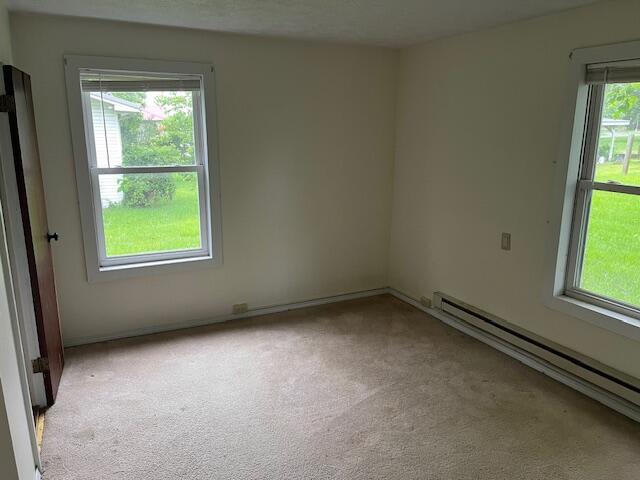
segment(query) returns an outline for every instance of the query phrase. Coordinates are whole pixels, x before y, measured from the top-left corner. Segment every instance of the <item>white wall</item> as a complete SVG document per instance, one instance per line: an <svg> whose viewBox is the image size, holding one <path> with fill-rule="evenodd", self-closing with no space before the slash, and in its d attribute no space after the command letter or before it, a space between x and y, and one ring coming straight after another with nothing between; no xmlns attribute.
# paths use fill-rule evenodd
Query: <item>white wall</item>
<svg viewBox="0 0 640 480"><path fill-rule="evenodd" d="M390 262L390 285L413 296L442 291L640 378L640 344L543 307L541 300L543 267L548 229L546 222L550 211L555 160L559 142L560 124L565 115L568 54L573 48L639 38L640 3L636 1L606 2L578 10L416 46L403 51L400 65L397 122L397 137ZM512 232L512 252L500 251L500 232Z"/></svg>
<svg viewBox="0 0 640 480"><path fill-rule="evenodd" d="M396 50L320 44L102 21L13 13L10 18L16 65L31 74L50 227L62 236L53 249L64 341L86 337L107 335L153 325L199 319L230 313L232 303L248 302L250 307L278 304L386 286L394 142ZM63 53L211 62L216 66L221 169L224 263L223 267L94 284L86 281L63 70Z"/></svg>

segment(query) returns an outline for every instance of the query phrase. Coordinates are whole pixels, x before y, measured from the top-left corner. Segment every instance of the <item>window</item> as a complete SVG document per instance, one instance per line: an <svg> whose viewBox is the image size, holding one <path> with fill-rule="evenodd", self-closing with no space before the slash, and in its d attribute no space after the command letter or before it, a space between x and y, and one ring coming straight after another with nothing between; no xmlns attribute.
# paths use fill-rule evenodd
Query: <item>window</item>
<svg viewBox="0 0 640 480"><path fill-rule="evenodd" d="M630 66L626 68L619 62L616 66L604 65L589 65L586 74L589 91L585 139L582 152L582 159L576 196L574 219L567 275L567 294L571 296L634 315L640 314L640 68Z"/></svg>
<svg viewBox="0 0 640 480"><path fill-rule="evenodd" d="M217 183L215 132L212 126L215 115L212 109L212 68L206 65L73 56L65 58L72 130L76 160L76 169L89 279L128 274L174 267L179 263L199 261L218 263L220 259L219 191Z"/></svg>
<svg viewBox="0 0 640 480"><path fill-rule="evenodd" d="M554 208L550 222L552 239L546 276L544 297L546 305L630 338L640 339L640 41L574 50L571 55L570 84L574 95L569 100L569 113L557 160L558 178Z"/></svg>

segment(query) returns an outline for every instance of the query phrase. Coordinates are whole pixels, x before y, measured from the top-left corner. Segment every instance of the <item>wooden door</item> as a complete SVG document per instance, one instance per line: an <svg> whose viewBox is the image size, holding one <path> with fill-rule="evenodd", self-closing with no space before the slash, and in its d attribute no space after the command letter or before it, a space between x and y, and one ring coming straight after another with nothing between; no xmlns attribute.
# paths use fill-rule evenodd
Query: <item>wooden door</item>
<svg viewBox="0 0 640 480"><path fill-rule="evenodd" d="M5 65L3 71L6 94L4 105L9 117L10 132L22 221L23 225L40 351L41 358L33 362L34 371L41 371L43 374L48 405L54 404L64 364L63 350L59 319L50 242L58 239L57 234L51 234L48 226L32 99L30 76L13 67Z"/></svg>

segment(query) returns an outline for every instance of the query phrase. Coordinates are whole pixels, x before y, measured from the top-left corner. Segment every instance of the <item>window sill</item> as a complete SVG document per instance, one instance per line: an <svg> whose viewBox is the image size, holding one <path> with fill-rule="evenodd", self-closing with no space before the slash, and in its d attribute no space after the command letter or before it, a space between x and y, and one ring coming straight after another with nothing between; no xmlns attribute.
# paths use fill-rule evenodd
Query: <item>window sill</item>
<svg viewBox="0 0 640 480"><path fill-rule="evenodd" d="M93 283L145 276L171 273L192 270L198 268L219 266L221 261L210 256L193 257L140 263L133 263L129 264L104 267L100 267L94 270L88 271L88 279L89 283Z"/></svg>
<svg viewBox="0 0 640 480"><path fill-rule="evenodd" d="M569 315L630 339L640 341L640 320L621 313L580 300L564 295L553 295L544 302L546 306L552 309Z"/></svg>

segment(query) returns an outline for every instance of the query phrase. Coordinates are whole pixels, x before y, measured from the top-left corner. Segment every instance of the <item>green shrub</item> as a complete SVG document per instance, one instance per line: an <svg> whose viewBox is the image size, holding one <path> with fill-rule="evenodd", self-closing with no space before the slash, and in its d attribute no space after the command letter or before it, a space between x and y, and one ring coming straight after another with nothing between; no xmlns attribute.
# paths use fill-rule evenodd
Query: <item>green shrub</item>
<svg viewBox="0 0 640 480"><path fill-rule="evenodd" d="M125 174L119 182L119 191L123 192L123 205L131 207L146 207L153 206L159 203L172 200L176 190L176 185L175 181L170 174L155 174L151 175L143 174Z"/></svg>
<svg viewBox="0 0 640 480"><path fill-rule="evenodd" d="M175 177L170 174L125 174L119 185L119 191L124 193L122 205L139 208L152 206L162 202L172 200L176 189ZM180 154L173 145L138 144L130 146L123 151L123 165L130 166L171 165L177 164Z"/></svg>
<svg viewBox="0 0 640 480"><path fill-rule="evenodd" d="M123 166L129 167L186 165L194 164L193 110L191 94L171 94L155 97L155 103L162 108L167 116L160 121L145 120L142 114L122 115L120 121L123 146ZM177 186L175 182L190 176L185 174L161 175L125 174L119 184L119 191L124 193L122 202L124 206L141 208L172 200ZM121 92L116 95L140 105L144 105L145 95L138 92Z"/></svg>

